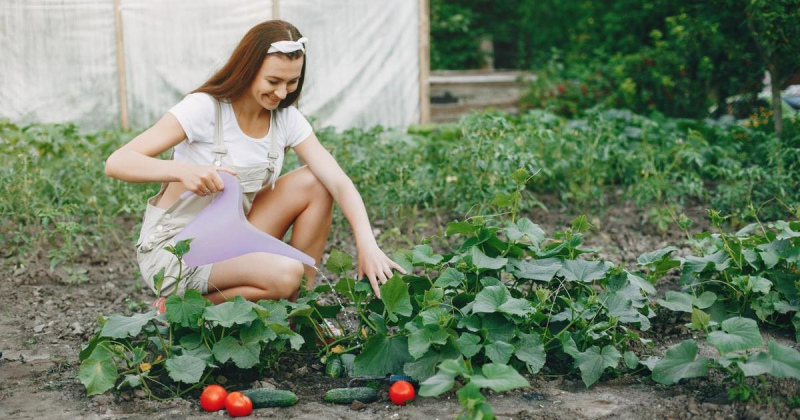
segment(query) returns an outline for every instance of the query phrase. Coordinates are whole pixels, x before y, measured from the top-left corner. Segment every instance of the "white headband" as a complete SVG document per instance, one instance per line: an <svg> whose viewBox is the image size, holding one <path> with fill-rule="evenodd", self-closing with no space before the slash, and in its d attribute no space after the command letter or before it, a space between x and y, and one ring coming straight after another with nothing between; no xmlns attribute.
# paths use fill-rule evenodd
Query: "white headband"
<svg viewBox="0 0 800 420"><path fill-rule="evenodd" d="M277 52L286 53L290 53L299 50L305 52L304 44L309 40L305 37L303 37L296 41L280 41L272 43L267 53L268 54Z"/></svg>

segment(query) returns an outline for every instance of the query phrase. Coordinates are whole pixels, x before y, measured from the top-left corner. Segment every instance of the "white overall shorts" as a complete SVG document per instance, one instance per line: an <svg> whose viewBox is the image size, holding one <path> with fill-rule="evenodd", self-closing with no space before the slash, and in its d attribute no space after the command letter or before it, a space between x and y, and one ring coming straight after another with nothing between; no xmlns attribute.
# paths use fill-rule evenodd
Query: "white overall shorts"
<svg viewBox="0 0 800 420"><path fill-rule="evenodd" d="M148 199L139 238L136 244L137 259L143 279L153 292L157 293L154 286L154 276L161 268L165 268L164 279L161 290L161 296L170 296L175 289L175 279L179 273L179 264L177 258L164 248L175 245L174 237L204 208L220 193L203 196L192 194L180 198L166 210L154 205L164 193L169 183L164 181L158 194ZM276 136L274 111L271 112L268 139L270 146L266 165L243 167L236 166L229 155L223 137L220 101L214 99L216 111L214 144L213 151L215 156L214 165L234 170L243 192L243 206L245 214L249 214L255 195L264 187L271 184L273 189L278 176L277 163L280 153ZM181 273L181 280L176 293L182 296L187 289L196 289L204 295L208 293L208 282L213 264L188 268L184 261Z"/></svg>

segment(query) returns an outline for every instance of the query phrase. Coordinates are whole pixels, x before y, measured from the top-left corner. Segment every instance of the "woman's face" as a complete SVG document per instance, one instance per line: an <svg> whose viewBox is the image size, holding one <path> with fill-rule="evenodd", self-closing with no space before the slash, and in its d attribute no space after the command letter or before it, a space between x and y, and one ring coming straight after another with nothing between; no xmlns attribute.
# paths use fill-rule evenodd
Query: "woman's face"
<svg viewBox="0 0 800 420"><path fill-rule="evenodd" d="M270 54L263 62L259 71L251 85L250 90L253 99L264 108L270 110L276 109L282 100L286 98L287 94L293 92L297 89L304 60L304 57L296 59L291 59L279 54Z"/></svg>

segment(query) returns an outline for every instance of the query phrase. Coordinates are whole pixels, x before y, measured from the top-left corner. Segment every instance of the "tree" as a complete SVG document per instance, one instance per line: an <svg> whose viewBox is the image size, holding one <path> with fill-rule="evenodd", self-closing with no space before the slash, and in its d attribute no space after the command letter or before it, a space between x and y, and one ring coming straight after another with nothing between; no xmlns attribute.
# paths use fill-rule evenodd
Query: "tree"
<svg viewBox="0 0 800 420"><path fill-rule="evenodd" d="M747 27L758 47L758 51L770 75L774 123L776 134L780 136L783 128L781 94L781 89L788 80L800 71L800 0L745 0L745 6Z"/></svg>

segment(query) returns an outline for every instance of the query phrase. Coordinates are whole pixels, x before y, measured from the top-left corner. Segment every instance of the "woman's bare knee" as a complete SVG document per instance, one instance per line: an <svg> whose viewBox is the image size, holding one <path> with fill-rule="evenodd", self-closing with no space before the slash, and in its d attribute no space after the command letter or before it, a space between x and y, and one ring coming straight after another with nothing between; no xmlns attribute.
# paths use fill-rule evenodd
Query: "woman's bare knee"
<svg viewBox="0 0 800 420"><path fill-rule="evenodd" d="M291 259L287 259L278 264L272 264L269 270L270 275L264 276L262 284L264 289L268 290L277 299L287 299L293 295L299 288L301 284L304 271L304 267L301 262Z"/></svg>

